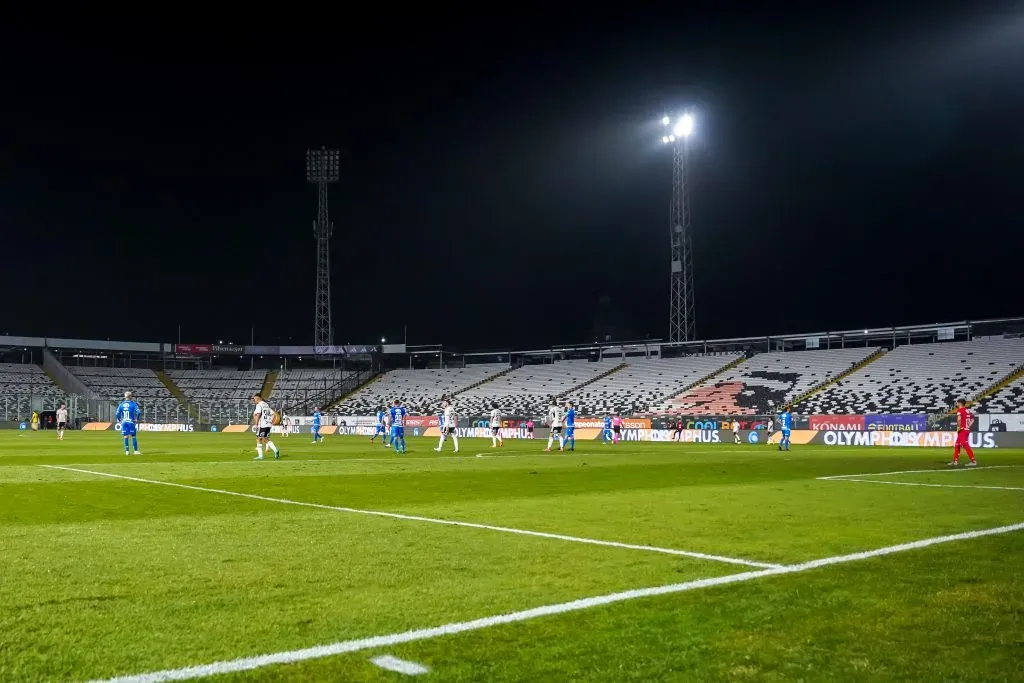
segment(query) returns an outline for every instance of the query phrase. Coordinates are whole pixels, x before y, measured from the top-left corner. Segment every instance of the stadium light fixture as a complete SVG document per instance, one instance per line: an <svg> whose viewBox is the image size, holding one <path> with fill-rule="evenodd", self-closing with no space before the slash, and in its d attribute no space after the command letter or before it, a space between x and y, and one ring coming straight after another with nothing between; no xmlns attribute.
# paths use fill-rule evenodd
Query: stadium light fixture
<svg viewBox="0 0 1024 683"><path fill-rule="evenodd" d="M382 337L381 339L381 343L384 344L386 343L386 338Z"/></svg>
<svg viewBox="0 0 1024 683"><path fill-rule="evenodd" d="M692 135L695 123L694 116L688 112L674 119L666 114L661 120L662 126L668 130L662 138L663 143L668 144L688 138Z"/></svg>

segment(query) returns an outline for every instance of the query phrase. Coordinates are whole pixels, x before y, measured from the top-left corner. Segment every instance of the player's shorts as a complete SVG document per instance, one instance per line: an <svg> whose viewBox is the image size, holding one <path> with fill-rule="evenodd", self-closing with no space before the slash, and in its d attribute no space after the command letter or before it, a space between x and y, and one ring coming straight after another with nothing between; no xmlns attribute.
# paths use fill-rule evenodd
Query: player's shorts
<svg viewBox="0 0 1024 683"><path fill-rule="evenodd" d="M455 427L448 427L444 428L443 433L448 436L451 436L456 434L457 428Z"/></svg>
<svg viewBox="0 0 1024 683"><path fill-rule="evenodd" d="M555 434L561 434L562 430L562 426L556 426L552 428L552 432Z"/></svg>
<svg viewBox="0 0 1024 683"><path fill-rule="evenodd" d="M497 436L499 435L500 429L499 427L491 427L492 435Z"/></svg>
<svg viewBox="0 0 1024 683"><path fill-rule="evenodd" d="M533 434L532 433L534 432L534 428L532 427L527 427L527 433Z"/></svg>
<svg viewBox="0 0 1024 683"><path fill-rule="evenodd" d="M790 437L790 430L786 429L782 429L781 432L783 438L785 439L789 439Z"/></svg>
<svg viewBox="0 0 1024 683"><path fill-rule="evenodd" d="M612 430L615 434L620 434L621 430L621 426L614 426L613 425Z"/></svg>
<svg viewBox="0 0 1024 683"><path fill-rule="evenodd" d="M375 435L378 434L385 434L386 430L383 424L377 424L376 427Z"/></svg>
<svg viewBox="0 0 1024 683"><path fill-rule="evenodd" d="M122 436L136 436L136 425L131 422L121 422L121 432Z"/></svg>
<svg viewBox="0 0 1024 683"><path fill-rule="evenodd" d="M57 429L60 430L65 430L66 428L66 422L58 422L57 425Z"/></svg>
<svg viewBox="0 0 1024 683"><path fill-rule="evenodd" d="M393 426L391 429L391 434L392 438L398 437L399 438L404 438L404 427L400 426Z"/></svg>
<svg viewBox="0 0 1024 683"><path fill-rule="evenodd" d="M574 438L574 434L575 428L574 426L570 426L566 427L566 437L569 438Z"/></svg>
<svg viewBox="0 0 1024 683"><path fill-rule="evenodd" d="M262 439L269 439L271 431L271 427L267 426L268 427L259 427L257 431L257 438Z"/></svg>

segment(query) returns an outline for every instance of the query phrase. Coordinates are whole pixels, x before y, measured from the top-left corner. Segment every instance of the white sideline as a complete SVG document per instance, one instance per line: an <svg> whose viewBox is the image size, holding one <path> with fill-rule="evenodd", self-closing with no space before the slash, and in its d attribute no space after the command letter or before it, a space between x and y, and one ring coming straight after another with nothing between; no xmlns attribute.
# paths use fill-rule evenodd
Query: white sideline
<svg viewBox="0 0 1024 683"><path fill-rule="evenodd" d="M661 586L631 590L538 607L527 610L427 628L339 642L302 649L216 662L208 664L90 681L90 683L161 683L167 681L177 681L251 670L273 665L292 663L374 648L391 646L477 630L499 625L526 621L545 616L562 614L635 599L671 594L747 581L770 576L796 573L827 566L877 557L926 547L938 544L1024 530L1024 522L1001 527L937 537L851 554L828 557L799 564Z"/></svg>
<svg viewBox="0 0 1024 683"><path fill-rule="evenodd" d="M903 482L887 481L868 479L860 479L848 478L834 481L838 481L858 483L866 483L890 485L942 488L975 489L1004 490L1009 490L1024 491L1024 487L994 486L976 485L940 484L913 482Z"/></svg>
<svg viewBox="0 0 1024 683"><path fill-rule="evenodd" d="M860 477L897 475L906 474L931 473L945 473L975 471L990 469L1008 469L1022 467L1022 465L997 465L993 466L981 466L969 468L955 468L947 467L939 469L927 469L869 473L837 475L817 477L816 480L837 480Z"/></svg>
<svg viewBox="0 0 1024 683"><path fill-rule="evenodd" d="M623 549L644 551L738 565L766 568L776 568L780 565L717 555L645 545L632 544L514 528L388 512L312 503L178 483L149 479L56 465L39 465L44 468L74 472L130 481L219 494L269 502L342 512L445 525L478 529Z"/></svg>

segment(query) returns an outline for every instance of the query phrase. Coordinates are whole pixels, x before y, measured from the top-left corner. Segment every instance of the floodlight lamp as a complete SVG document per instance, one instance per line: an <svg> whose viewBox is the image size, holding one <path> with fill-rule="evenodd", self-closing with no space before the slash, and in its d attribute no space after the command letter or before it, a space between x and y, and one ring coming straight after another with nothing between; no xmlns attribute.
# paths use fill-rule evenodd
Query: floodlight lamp
<svg viewBox="0 0 1024 683"><path fill-rule="evenodd" d="M675 135L669 135L668 138L668 142L671 143L675 142L677 138L676 137Z"/></svg>
<svg viewBox="0 0 1024 683"><path fill-rule="evenodd" d="M671 123L671 120L669 116L665 115L661 120L662 125L667 126Z"/></svg>
<svg viewBox="0 0 1024 683"><path fill-rule="evenodd" d="M669 141L669 137L667 136L663 136L662 138L662 142L667 144Z"/></svg>
<svg viewBox="0 0 1024 683"><path fill-rule="evenodd" d="M688 137L693 133L694 121L693 116L689 114L685 114L677 122L673 130L674 134L678 137Z"/></svg>

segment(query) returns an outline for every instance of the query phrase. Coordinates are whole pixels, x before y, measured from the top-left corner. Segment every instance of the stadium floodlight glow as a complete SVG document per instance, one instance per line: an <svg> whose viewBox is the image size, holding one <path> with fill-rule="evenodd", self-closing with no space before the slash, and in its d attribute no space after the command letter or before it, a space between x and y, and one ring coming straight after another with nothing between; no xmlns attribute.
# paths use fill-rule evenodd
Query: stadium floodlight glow
<svg viewBox="0 0 1024 683"><path fill-rule="evenodd" d="M666 115L661 120L662 125L669 128L670 133L662 137L662 142L667 144L688 138L692 135L694 128L695 121L693 115L689 113L685 113L673 122L673 119Z"/></svg>
<svg viewBox="0 0 1024 683"><path fill-rule="evenodd" d="M678 114L666 114L661 119L663 130L662 142L672 148L672 193L670 209L670 294L669 343L677 343L696 339L694 307L693 263L688 188L688 171L689 139L694 132L695 118L692 112L684 111Z"/></svg>
<svg viewBox="0 0 1024 683"><path fill-rule="evenodd" d="M669 116L665 115L662 119L662 125L666 126L670 124L671 120Z"/></svg>

